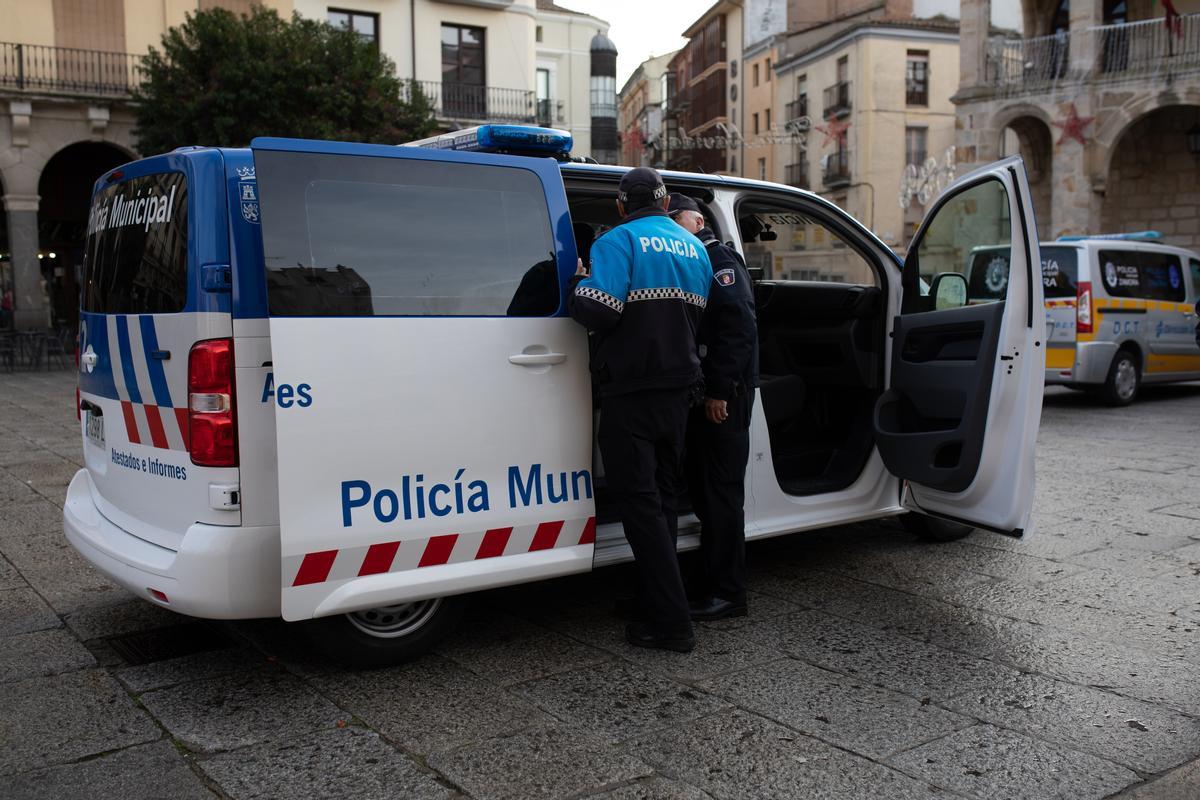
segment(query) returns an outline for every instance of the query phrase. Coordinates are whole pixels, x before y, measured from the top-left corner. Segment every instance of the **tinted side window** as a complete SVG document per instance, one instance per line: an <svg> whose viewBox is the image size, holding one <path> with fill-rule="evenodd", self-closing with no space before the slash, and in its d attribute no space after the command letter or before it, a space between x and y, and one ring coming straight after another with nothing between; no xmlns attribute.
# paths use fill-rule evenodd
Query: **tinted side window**
<svg viewBox="0 0 1200 800"><path fill-rule="evenodd" d="M1102 279L1110 295L1121 297L1181 302L1187 298L1182 265L1178 257L1171 254L1153 251L1111 251L1101 250L1099 254Z"/></svg>
<svg viewBox="0 0 1200 800"><path fill-rule="evenodd" d="M1200 260L1190 259L1189 262L1189 268L1191 273L1192 283L1192 289L1194 293L1194 297L1200 295Z"/></svg>
<svg viewBox="0 0 1200 800"><path fill-rule="evenodd" d="M1075 298L1077 294L1078 266L1078 252L1074 247L1041 247L1042 276L1045 298Z"/></svg>
<svg viewBox="0 0 1200 800"><path fill-rule="evenodd" d="M263 207L263 234L270 314L279 316L382 315L417 316L552 316L560 306L560 289L548 208L542 183L533 172L515 168L402 159L259 151L255 156Z"/></svg>
<svg viewBox="0 0 1200 800"><path fill-rule="evenodd" d="M106 188L94 198L88 221L82 306L85 311L114 314L171 313L182 311L187 303L188 271L187 257L188 205L186 178L182 173L165 173L132 179Z"/></svg>
<svg viewBox="0 0 1200 800"><path fill-rule="evenodd" d="M1179 258L1173 254L1151 251L1144 251L1139 254L1141 259L1141 277L1143 297L1154 300L1181 302L1186 299L1186 290L1181 262Z"/></svg>

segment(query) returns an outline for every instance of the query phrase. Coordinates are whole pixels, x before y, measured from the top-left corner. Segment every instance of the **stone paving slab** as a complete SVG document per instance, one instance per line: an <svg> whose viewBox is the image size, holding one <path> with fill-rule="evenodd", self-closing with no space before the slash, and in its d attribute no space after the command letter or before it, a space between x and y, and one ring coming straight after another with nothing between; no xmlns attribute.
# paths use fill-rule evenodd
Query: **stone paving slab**
<svg viewBox="0 0 1200 800"><path fill-rule="evenodd" d="M48 676L94 666L97 660L70 632L60 628L25 633L0 639L0 684L37 676Z"/></svg>
<svg viewBox="0 0 1200 800"><path fill-rule="evenodd" d="M11 636L17 634L61 626L61 622L54 612L34 590L27 588L15 588L0 591L0 637Z"/></svg>
<svg viewBox="0 0 1200 800"><path fill-rule="evenodd" d="M0 721L0 775L32 770L106 752L111 750L161 738L161 732L147 714L136 707L117 682L102 670L88 670L47 677L38 677L5 684L2 690L6 698Z"/></svg>
<svg viewBox="0 0 1200 800"><path fill-rule="evenodd" d="M98 758L10 777L3 795L10 800L63 800L67 798L118 798L126 800L212 800L216 796L187 764L184 759L168 741L159 741L110 752Z"/></svg>
<svg viewBox="0 0 1200 800"><path fill-rule="evenodd" d="M589 800L713 800L712 796L682 781L671 780L656 776L599 793L586 795Z"/></svg>
<svg viewBox="0 0 1200 800"><path fill-rule="evenodd" d="M1155 780L1134 787L1116 796L1120 800L1194 800L1200 796L1200 759L1183 766Z"/></svg>
<svg viewBox="0 0 1200 800"><path fill-rule="evenodd" d="M1139 780L1136 773L1101 758L1060 748L1026 736L988 725L979 725L944 737L891 758L888 763L913 776L972 797L1005 800L1012 798L1060 798L1064 800L1082 800L1103 798Z"/></svg>
<svg viewBox="0 0 1200 800"><path fill-rule="evenodd" d="M274 800L281 797L290 800L326 800L337 796L358 800L439 800L454 797L456 793L371 731L348 726L298 735L288 740L261 744L208 758L200 762L201 769L235 800Z"/></svg>
<svg viewBox="0 0 1200 800"><path fill-rule="evenodd" d="M432 756L428 763L456 785L480 800L544 800L584 793L611 785L652 775L653 769L632 755L569 727L553 725L535 728L502 738L494 739L450 753Z"/></svg>
<svg viewBox="0 0 1200 800"><path fill-rule="evenodd" d="M551 718L509 690L489 685L463 667L434 655L403 666L371 671L328 670L316 673L310 678L313 685L363 722L408 751L424 756L515 733L526 728L551 722Z"/></svg>
<svg viewBox="0 0 1200 800"><path fill-rule="evenodd" d="M277 670L257 670L240 674L192 682L142 694L140 699L148 711L183 745L195 751L210 752L230 750L267 741L296 737L323 728L331 728L346 720L348 715L293 676Z"/></svg>
<svg viewBox="0 0 1200 800"><path fill-rule="evenodd" d="M989 690L961 696L945 702L946 707L1010 729L1096 755L1142 772L1152 774L1164 771L1187 761L1200 750L1200 719L1104 691L1030 675L1023 675Z"/></svg>
<svg viewBox="0 0 1200 800"><path fill-rule="evenodd" d="M794 800L798 798L819 798L823 800L859 800L868 796L897 800L946 797L946 793L885 766L834 747L757 716L741 711L710 716L684 727L675 727L640 739L629 748L666 775L673 776L725 800Z"/></svg>
<svg viewBox="0 0 1200 800"><path fill-rule="evenodd" d="M954 730L974 725L974 720L905 695L878 688L865 682L790 660L781 660L765 666L701 683L700 687L742 708L802 733L877 760L881 760L910 746L913 742L928 741Z"/></svg>

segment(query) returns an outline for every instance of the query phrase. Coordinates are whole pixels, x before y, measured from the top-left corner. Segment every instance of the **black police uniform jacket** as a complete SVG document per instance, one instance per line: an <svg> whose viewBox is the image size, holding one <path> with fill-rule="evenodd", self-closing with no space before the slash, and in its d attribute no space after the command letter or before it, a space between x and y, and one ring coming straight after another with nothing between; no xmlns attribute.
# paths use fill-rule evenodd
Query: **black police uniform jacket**
<svg viewBox="0 0 1200 800"><path fill-rule="evenodd" d="M712 268L705 247L698 239L677 225L660 208L638 210L593 243L591 250L592 271L589 276L575 276L569 285L568 308L570 315L594 334L591 368L594 382L600 397L663 389L692 387L700 383L701 373L696 337L712 281Z"/></svg>
<svg viewBox="0 0 1200 800"><path fill-rule="evenodd" d="M697 340L703 349L702 366L706 397L719 400L728 400L758 386L759 349L754 294L748 270L740 255L732 248L720 242L709 228L704 228L696 235L705 245L712 265L713 279L706 310L702 318Z"/></svg>

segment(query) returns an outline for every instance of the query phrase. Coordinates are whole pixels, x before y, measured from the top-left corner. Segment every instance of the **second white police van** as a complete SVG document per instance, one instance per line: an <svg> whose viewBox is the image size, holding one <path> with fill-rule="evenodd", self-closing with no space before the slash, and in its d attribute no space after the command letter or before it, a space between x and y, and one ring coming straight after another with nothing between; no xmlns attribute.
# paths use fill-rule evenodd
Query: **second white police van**
<svg viewBox="0 0 1200 800"><path fill-rule="evenodd" d="M586 571L633 558L592 457L594 416L586 332L565 314L564 286L595 237L619 222L614 199L623 168L569 162L570 135L556 130L487 126L407 147L265 138L244 149L186 148L122 166L97 181L89 226L80 343L79 408L86 465L71 482L64 512L65 534L85 558L137 596L184 614L210 618L280 617L300 622L327 652L355 664L381 664L416 656L455 626L470 592ZM665 172L667 187L697 199L714 231L772 277L756 284L763 382L754 411L746 515L748 540L900 514L931 538L960 535L971 526L1019 536L1029 528L1046 348L1040 257L1024 167L1015 157L963 176L932 206L905 262L847 213L814 194L770 183L711 175ZM1010 275L1000 296L972 298L965 265L976 248L1000 246L1009 255ZM695 548L699 529L693 517L682 519L680 549Z"/></svg>
<svg viewBox="0 0 1200 800"><path fill-rule="evenodd" d="M1200 299L1200 254L1161 243L1161 233L1147 231L1138 233L1064 237L1040 244L1047 324L1046 383L1094 392L1111 405L1120 406L1134 402L1142 385L1200 380L1200 344L1196 339L1197 304ZM1005 293L1008 272L1007 249L983 247L972 254L969 269L970 292L973 298L1000 297Z"/></svg>

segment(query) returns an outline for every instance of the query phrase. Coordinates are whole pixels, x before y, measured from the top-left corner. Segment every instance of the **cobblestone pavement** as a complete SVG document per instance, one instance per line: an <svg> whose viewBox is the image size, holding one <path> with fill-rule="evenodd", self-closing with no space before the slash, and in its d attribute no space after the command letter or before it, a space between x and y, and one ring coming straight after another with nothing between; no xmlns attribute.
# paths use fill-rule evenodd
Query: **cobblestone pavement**
<svg viewBox="0 0 1200 800"><path fill-rule="evenodd" d="M1150 390L1137 406L1113 411L1065 390L1048 393L1039 451L1038 531L1021 542L982 532L948 545L920 545L890 520L752 545L752 617L703 626L692 656L634 650L622 644L610 604L628 580L623 569L487 594L463 632L417 663L390 670L351 673L306 657L302 638L280 621L198 624L130 598L86 566L62 537L59 506L82 455L73 410L73 375L0 375L0 762L0 796L23 797L447 798L748 798L1087 797L1197 798L1200 789L1200 385Z"/></svg>

